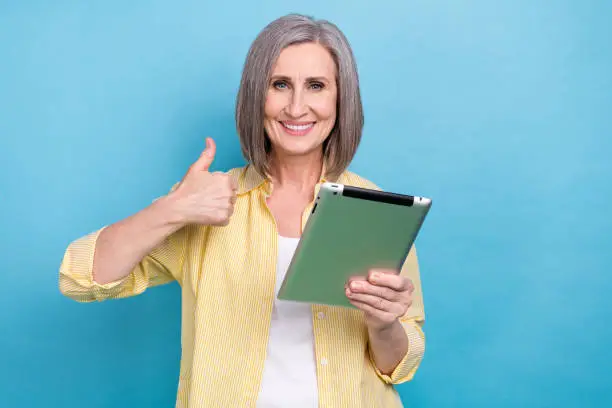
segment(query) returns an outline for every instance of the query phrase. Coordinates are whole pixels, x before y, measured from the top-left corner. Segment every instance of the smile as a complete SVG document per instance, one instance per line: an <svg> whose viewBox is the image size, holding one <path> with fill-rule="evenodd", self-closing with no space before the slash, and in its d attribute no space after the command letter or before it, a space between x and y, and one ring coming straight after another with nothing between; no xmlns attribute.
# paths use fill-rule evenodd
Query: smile
<svg viewBox="0 0 612 408"><path fill-rule="evenodd" d="M296 136L302 136L307 134L314 126L316 122L302 123L292 122L294 123L280 121L280 123L288 134Z"/></svg>

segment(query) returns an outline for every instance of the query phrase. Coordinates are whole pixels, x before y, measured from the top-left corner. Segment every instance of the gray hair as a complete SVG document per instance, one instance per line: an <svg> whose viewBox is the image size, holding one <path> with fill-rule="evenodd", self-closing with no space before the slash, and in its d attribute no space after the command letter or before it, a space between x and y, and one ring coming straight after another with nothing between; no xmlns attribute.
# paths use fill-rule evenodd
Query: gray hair
<svg viewBox="0 0 612 408"><path fill-rule="evenodd" d="M264 107L272 69L282 50L292 45L310 42L319 43L329 51L335 62L337 70L337 113L336 122L329 136L324 143L324 157L328 177L335 179L348 167L355 154L361 138L364 121L357 69L353 53L346 37L335 25L325 20L316 20L307 16L296 14L290 14L273 21L260 32L252 44L247 55L237 96L235 118L243 156L261 175L266 176L269 171L269 154L271 150L270 142L264 130Z"/></svg>

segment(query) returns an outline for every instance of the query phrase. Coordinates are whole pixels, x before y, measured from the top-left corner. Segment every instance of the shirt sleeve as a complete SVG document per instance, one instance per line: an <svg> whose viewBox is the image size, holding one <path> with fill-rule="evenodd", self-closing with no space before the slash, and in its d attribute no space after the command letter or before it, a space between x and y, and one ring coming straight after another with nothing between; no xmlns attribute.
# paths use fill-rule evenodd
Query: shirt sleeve
<svg viewBox="0 0 612 408"><path fill-rule="evenodd" d="M60 292L66 296L79 302L90 302L129 297L143 293L147 288L177 280L181 282L182 264L186 247L184 228L172 234L140 261L134 269L125 277L119 280L104 284L100 284L94 281L92 275L94 254L97 240L100 234L106 227L104 227L70 243L65 253L59 270L59 284Z"/></svg>
<svg viewBox="0 0 612 408"><path fill-rule="evenodd" d="M414 291L412 295L412 304L405 315L400 320L408 338L408 348L407 352L391 374L385 376L376 366L370 346L369 348L369 357L376 372L383 381L389 384L398 384L409 381L413 378L423 358L425 349L425 336L423 328L425 319L424 310L423 297L416 252L414 245L407 257L401 270L401 274L410 278L414 286Z"/></svg>

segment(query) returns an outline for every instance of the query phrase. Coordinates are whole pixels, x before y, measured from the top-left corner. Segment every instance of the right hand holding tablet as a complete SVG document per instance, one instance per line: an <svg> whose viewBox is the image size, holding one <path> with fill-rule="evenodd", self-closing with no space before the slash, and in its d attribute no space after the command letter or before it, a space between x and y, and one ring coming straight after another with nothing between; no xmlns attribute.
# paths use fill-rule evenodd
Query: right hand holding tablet
<svg viewBox="0 0 612 408"><path fill-rule="evenodd" d="M233 212L237 187L235 180L227 174L219 172L210 173L208 170L214 159L217 147L211 137L206 139L206 148L196 162L193 163L177 187L170 195L173 199L182 224L195 224L221 226L227 225Z"/></svg>

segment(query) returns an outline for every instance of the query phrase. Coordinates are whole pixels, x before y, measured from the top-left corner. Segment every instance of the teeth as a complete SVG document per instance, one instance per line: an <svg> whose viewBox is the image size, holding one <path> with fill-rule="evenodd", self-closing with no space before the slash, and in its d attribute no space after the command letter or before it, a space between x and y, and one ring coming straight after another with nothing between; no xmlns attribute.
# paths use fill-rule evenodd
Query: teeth
<svg viewBox="0 0 612 408"><path fill-rule="evenodd" d="M301 125L291 125L284 123L283 122L283 126L287 127L288 129L296 131L300 131L305 130L310 128L314 125L313 123Z"/></svg>

